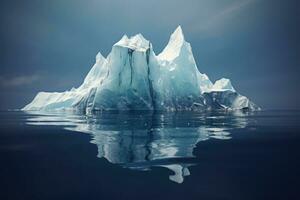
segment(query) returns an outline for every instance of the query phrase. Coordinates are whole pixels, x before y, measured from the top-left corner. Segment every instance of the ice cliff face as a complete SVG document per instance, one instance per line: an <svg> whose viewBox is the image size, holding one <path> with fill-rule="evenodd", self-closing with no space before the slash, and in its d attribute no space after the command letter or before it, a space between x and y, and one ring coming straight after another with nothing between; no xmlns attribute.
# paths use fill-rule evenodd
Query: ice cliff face
<svg viewBox="0 0 300 200"><path fill-rule="evenodd" d="M85 111L110 110L165 110L169 111L188 110L223 109L249 109L253 110L259 108L247 98L237 93L231 84L230 80L222 78L213 84L209 79L207 75L200 73L195 62L190 44L186 42L180 25L171 36L166 48L159 55L155 55L151 43L140 34L134 36L129 38L125 35L118 42L114 44L109 55L105 59L99 52L96 57L96 62L84 80L81 86L62 93L52 92L54 93L44 92L38 93L31 103L25 106L22 110L81 110Z"/></svg>

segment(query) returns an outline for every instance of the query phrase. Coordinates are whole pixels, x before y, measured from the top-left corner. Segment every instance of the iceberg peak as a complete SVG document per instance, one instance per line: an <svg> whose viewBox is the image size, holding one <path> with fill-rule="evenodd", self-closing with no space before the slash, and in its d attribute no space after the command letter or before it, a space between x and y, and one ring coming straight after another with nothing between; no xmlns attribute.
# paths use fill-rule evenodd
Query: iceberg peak
<svg viewBox="0 0 300 200"><path fill-rule="evenodd" d="M102 52L98 52L96 56L96 63L98 63L102 61L103 60L105 60L105 57L100 53Z"/></svg>
<svg viewBox="0 0 300 200"><path fill-rule="evenodd" d="M118 46L127 48L138 51L147 51L150 47L150 42L144 38L142 34L139 33L129 38L125 34L121 39L121 40L114 44L114 46Z"/></svg>
<svg viewBox="0 0 300 200"><path fill-rule="evenodd" d="M181 26L179 25L171 35L169 41L167 45L164 49L158 56L159 59L162 60L172 61L180 55L180 53L182 46L186 43L185 41L183 32Z"/></svg>
<svg viewBox="0 0 300 200"><path fill-rule="evenodd" d="M181 26L179 25L172 34L170 39L174 42L183 42L184 40L184 36Z"/></svg>

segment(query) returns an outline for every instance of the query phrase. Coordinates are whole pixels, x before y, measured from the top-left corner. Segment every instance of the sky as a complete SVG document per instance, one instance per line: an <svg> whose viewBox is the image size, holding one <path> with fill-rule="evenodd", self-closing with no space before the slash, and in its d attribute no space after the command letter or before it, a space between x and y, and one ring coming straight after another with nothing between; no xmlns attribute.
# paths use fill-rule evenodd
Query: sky
<svg viewBox="0 0 300 200"><path fill-rule="evenodd" d="M100 51L104 56L108 55L112 47L124 34L131 35L142 33L145 38L151 41L156 54L160 53L168 42L170 34L175 30L178 25L182 27L186 40L191 43L193 52L199 71L208 75L212 81L225 77L230 78L235 89L242 94L248 97L264 109L300 109L300 82L299 77L300 73L300 6L297 0L161 0L55 0L48 1L32 0L21 1L16 0L1 0L0 7L0 109L16 109L21 108L31 101L38 91L63 91L79 86L94 63L96 54Z"/></svg>

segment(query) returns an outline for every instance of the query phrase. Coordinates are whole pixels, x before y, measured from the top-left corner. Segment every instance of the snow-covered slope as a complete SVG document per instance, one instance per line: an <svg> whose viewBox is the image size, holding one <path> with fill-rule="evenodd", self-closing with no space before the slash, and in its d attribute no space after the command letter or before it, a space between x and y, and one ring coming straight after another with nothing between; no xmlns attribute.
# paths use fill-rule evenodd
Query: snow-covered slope
<svg viewBox="0 0 300 200"><path fill-rule="evenodd" d="M156 56L153 50L151 43L140 34L134 36L129 38L125 35L118 42L114 44L109 55L105 59L99 52L96 57L96 62L84 80L81 86L65 92L57 93L42 92L38 93L31 103L25 106L22 110L81 110L85 111L104 110L166 110L170 111L181 110L227 109L260 109L247 98L238 94L233 87L229 79L222 78L213 84L206 74L200 73L195 62L190 43L186 42L180 25L171 36L167 45L161 53Z"/></svg>

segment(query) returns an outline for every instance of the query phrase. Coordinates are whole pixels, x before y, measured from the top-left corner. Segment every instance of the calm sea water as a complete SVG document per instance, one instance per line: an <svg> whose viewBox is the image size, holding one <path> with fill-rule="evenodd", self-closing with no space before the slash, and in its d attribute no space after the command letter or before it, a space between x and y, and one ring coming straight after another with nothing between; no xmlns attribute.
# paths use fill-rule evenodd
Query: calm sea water
<svg viewBox="0 0 300 200"><path fill-rule="evenodd" d="M224 112L188 113L102 113L91 115L84 115L69 113L0 112L0 189L0 199L39 199L145 199L235 199L239 200L266 199L297 199L300 183L300 111L263 111L254 113L240 112L228 113Z"/></svg>

